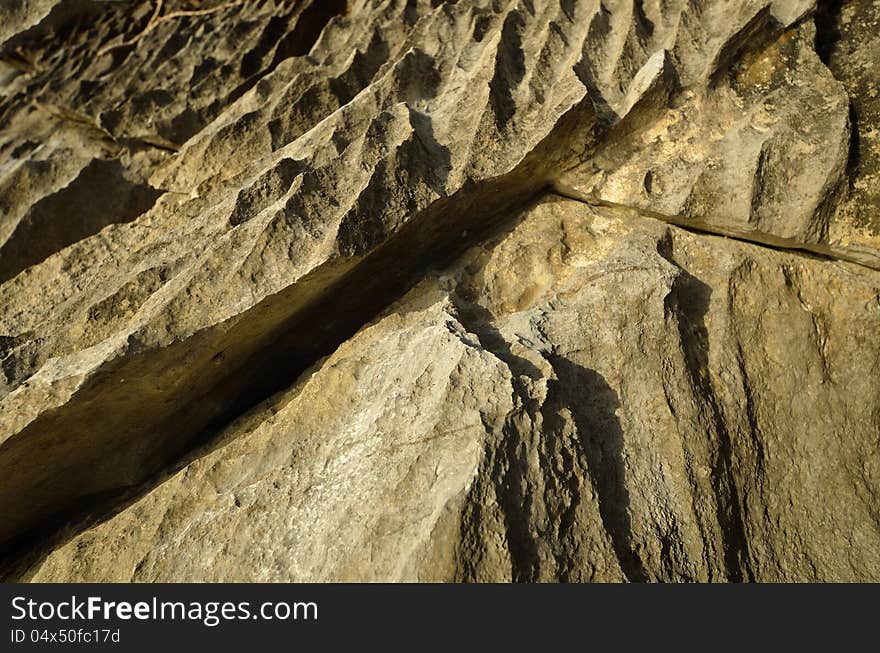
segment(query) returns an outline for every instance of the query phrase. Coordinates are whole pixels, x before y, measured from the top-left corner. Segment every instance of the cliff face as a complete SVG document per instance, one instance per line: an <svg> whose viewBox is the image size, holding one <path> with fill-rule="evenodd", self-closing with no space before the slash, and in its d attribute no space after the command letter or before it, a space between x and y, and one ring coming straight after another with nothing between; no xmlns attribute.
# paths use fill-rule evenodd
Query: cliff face
<svg viewBox="0 0 880 653"><path fill-rule="evenodd" d="M362 0L315 2L57 2L11 4L0 105L0 530L5 578L28 580L650 580L880 580L880 146L877 111L880 2L814 4L808 1Z"/></svg>

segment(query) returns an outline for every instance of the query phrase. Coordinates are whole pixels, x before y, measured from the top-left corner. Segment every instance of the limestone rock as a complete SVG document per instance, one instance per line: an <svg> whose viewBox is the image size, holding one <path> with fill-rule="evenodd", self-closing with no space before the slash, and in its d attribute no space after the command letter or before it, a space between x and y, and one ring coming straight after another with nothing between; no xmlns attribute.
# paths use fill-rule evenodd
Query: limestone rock
<svg viewBox="0 0 880 653"><path fill-rule="evenodd" d="M209 580L852 580L880 575L880 534L877 527L879 352L870 350L868 335L880 329L878 274L673 230L644 219L630 220L565 200L547 200L525 213L513 230L475 247L453 268L430 276L297 382L225 431L218 441L113 517L72 538L29 571L27 578L128 581ZM841 556L843 539L854 544Z"/></svg>
<svg viewBox="0 0 880 653"><path fill-rule="evenodd" d="M0 527L6 577L41 580L880 580L880 347L880 227L872 198L875 79L868 2L815 11L811 2L495 1L168 2L64 3L35 29L13 28L0 100ZM585 203L554 195L560 183L584 195ZM758 235L749 243L712 236L713 232Z"/></svg>
<svg viewBox="0 0 880 653"><path fill-rule="evenodd" d="M8 0L4 5L3 23L0 27L0 45L6 45L11 38L37 25L49 15L56 6L60 4L60 0Z"/></svg>
<svg viewBox="0 0 880 653"><path fill-rule="evenodd" d="M880 34L876 28L880 23L880 2L851 2L842 4L838 13L828 12L822 15L825 37L819 44L819 49L833 74L842 82L850 98L850 119L851 125L848 164L849 174L844 200L835 207L836 214L832 224L832 233L842 233L856 244L868 248L876 248L877 235L880 231L880 178L880 133L877 128L880 117L880 73L876 65L880 52Z"/></svg>

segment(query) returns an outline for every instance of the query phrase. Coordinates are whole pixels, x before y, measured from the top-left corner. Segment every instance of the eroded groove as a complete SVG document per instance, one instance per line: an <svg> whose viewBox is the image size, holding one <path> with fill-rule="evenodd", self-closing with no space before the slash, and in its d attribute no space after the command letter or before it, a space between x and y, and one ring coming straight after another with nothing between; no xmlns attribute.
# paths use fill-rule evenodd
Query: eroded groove
<svg viewBox="0 0 880 653"><path fill-rule="evenodd" d="M239 72L244 79L222 100L221 106L231 106L263 79L272 74L281 63L288 59L307 55L318 40L331 19L348 13L348 0L303 0L298 3L299 10L285 16L273 16L268 22L257 44L243 56ZM177 141L184 142L200 131L210 120L211 114L201 119L177 136ZM267 65L265 62L270 54L271 59Z"/></svg>
<svg viewBox="0 0 880 653"><path fill-rule="evenodd" d="M344 14L348 11L348 0L313 0L305 8L297 19L294 29L278 43L270 68L271 71L285 59L308 54L331 19Z"/></svg>
<svg viewBox="0 0 880 653"><path fill-rule="evenodd" d="M310 0L298 14L293 17L294 25L286 35L281 36L289 26L282 18L276 17L269 21L261 40L254 49L247 53L242 61L241 68L242 75L248 75L245 80L234 89L225 100L225 104L230 105L256 85L260 80L269 75L284 61L288 59L307 55L320 37L324 29L333 18L343 15L348 12L348 0ZM258 67L263 57L274 50L271 61L265 68Z"/></svg>

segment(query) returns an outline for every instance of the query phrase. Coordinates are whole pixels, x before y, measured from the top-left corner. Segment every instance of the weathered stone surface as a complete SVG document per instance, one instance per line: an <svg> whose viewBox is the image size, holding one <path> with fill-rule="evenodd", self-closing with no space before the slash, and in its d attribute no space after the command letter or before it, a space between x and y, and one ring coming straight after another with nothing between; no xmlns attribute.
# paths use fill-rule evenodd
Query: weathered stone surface
<svg viewBox="0 0 880 653"><path fill-rule="evenodd" d="M38 24L49 15L53 8L59 4L59 0L7 0L3 8L3 22L0 26L0 45L4 44L11 38Z"/></svg>
<svg viewBox="0 0 880 653"><path fill-rule="evenodd" d="M845 233L857 244L875 248L880 230L880 133L877 126L880 122L880 73L876 64L880 55L880 2L832 3L837 12L827 11L824 15L825 37L819 44L819 50L825 58L832 72L842 83L850 97L850 117L852 124L849 153L849 182L845 190L845 199L837 205L835 218L832 222L832 235L837 232Z"/></svg>
<svg viewBox="0 0 880 653"><path fill-rule="evenodd" d="M880 313L880 237L871 201L874 72L866 65L876 35L851 16L871 8L824 9L815 25L810 2L454 2L386 0L318 3L277 1L101 4L66 7L71 16L14 38L0 104L0 408L0 541L7 542L6 575L38 580L853 580L880 579L878 324ZM723 232L764 234L758 243L805 243L814 251L846 251L869 267L667 227L653 214ZM599 207L553 195L553 181L604 201Z"/></svg>
<svg viewBox="0 0 880 653"><path fill-rule="evenodd" d="M880 394L880 354L869 345L880 324L878 274L673 230L643 219L615 217L563 199L537 205L511 232L473 248L454 269L431 276L284 392L226 430L216 445L111 519L71 539L30 570L28 578L94 580L454 580L849 580L880 575L876 419Z"/></svg>

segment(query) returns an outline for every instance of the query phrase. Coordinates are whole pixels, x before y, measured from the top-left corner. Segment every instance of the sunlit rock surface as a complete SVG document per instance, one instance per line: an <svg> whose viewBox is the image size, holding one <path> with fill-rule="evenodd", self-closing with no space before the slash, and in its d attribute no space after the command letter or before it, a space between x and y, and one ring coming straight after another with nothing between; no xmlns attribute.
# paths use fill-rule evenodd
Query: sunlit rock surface
<svg viewBox="0 0 880 653"><path fill-rule="evenodd" d="M13 3L4 40L0 117L0 529L5 578L26 580L424 580L723 581L880 580L880 222L877 195L877 3L746 2L392 0L223 2L155 2Z"/></svg>

